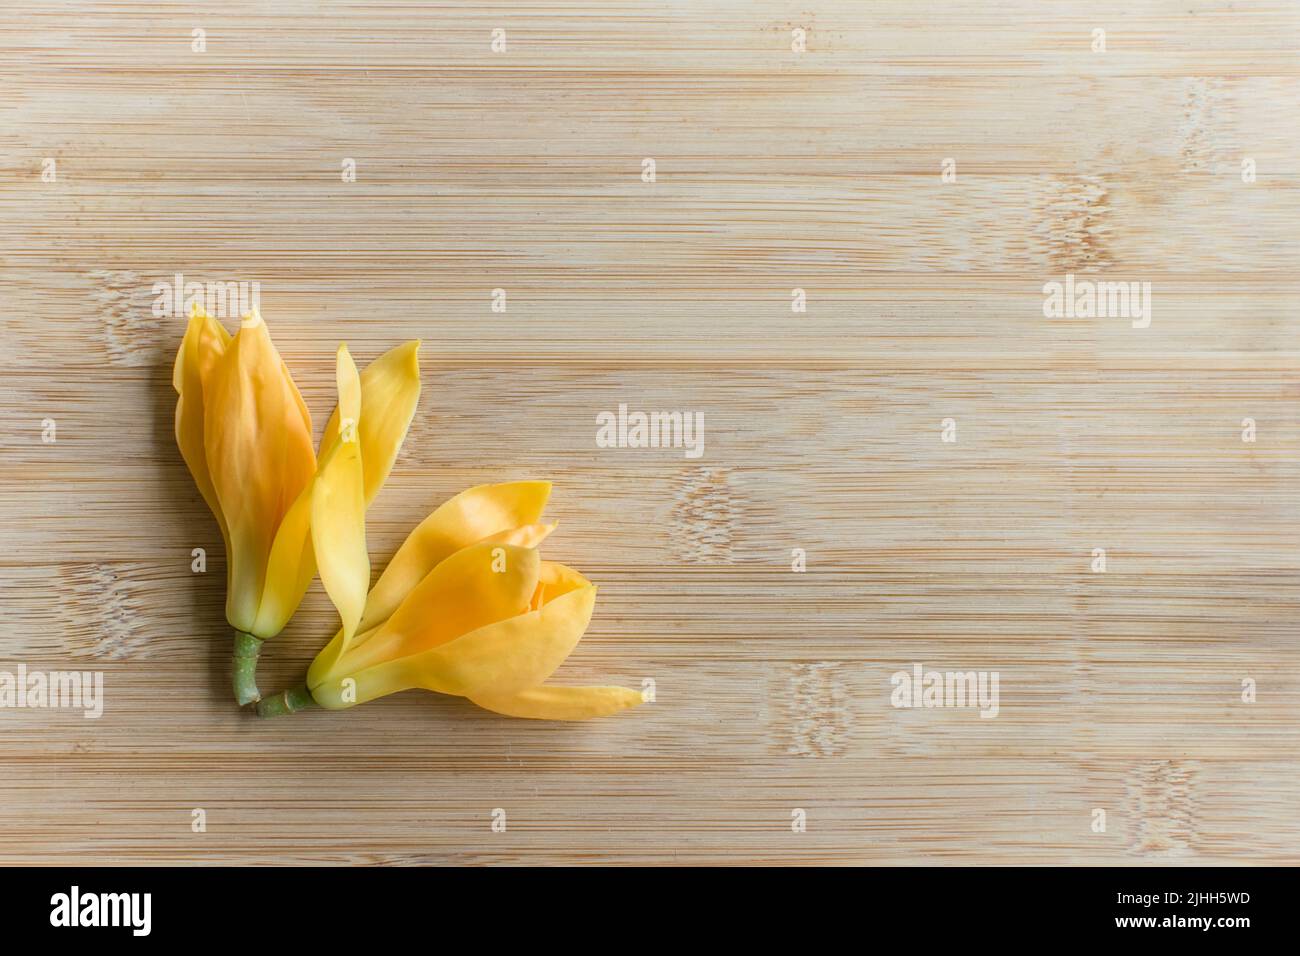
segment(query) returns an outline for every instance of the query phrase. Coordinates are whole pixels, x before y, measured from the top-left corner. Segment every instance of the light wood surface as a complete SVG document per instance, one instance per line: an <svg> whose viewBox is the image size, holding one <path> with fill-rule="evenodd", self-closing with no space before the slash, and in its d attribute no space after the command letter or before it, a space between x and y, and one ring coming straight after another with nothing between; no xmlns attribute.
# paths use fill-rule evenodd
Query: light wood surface
<svg viewBox="0 0 1300 956"><path fill-rule="evenodd" d="M63 710L0 710L0 861L32 863L1294 863L1300 855L1300 330L1300 5L1293 2L608 2L597 4L25 3L0 7L0 476L0 666L103 671L104 717ZM332 350L343 339L362 363L407 337L422 337L425 394L397 469L369 515L375 566L434 505L472 483L549 476L560 530L545 549L602 586L592 629L558 677L574 682L656 682L657 702L615 718L569 725L505 719L416 691L352 710L257 722L230 702L220 540L171 440L170 367L182 322L151 315L154 281L260 281L262 310L321 427L332 408ZM1000 712L894 709L889 675L914 664L1000 673ZM1043 318L1043 283L1069 274L1153 283L1153 320ZM704 413L706 452L596 448L595 415L619 406ZM264 689L295 679L335 626L320 587L263 660ZM209 549L208 574L190 573L193 547ZM1107 549L1107 573L1090 572L1093 548ZM507 289L508 312L490 311L492 289ZM791 572L793 548L807 550L807 573ZM791 313L794 287L807 291L807 313ZM958 441L941 442L942 419L956 419ZM507 52L491 52L492 29L506 29Z"/></svg>

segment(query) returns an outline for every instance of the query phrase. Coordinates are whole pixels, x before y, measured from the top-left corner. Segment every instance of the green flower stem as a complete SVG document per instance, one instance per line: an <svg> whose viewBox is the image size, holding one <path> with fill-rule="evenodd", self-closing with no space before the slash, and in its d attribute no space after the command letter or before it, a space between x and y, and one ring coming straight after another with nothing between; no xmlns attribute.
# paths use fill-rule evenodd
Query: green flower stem
<svg viewBox="0 0 1300 956"><path fill-rule="evenodd" d="M261 700L256 707L259 716L266 718L290 714L305 709L317 706L308 688L304 684Z"/></svg>
<svg viewBox="0 0 1300 956"><path fill-rule="evenodd" d="M256 670L258 659L263 641L248 633L236 630L232 666L232 680L234 693L237 701L241 706L261 701L261 695L256 683Z"/></svg>

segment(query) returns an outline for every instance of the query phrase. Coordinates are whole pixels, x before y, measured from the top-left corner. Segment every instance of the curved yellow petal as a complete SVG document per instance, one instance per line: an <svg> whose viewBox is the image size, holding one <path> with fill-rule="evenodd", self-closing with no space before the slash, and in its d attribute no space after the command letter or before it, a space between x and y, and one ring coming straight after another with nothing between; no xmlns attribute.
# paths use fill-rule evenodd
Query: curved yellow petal
<svg viewBox="0 0 1300 956"><path fill-rule="evenodd" d="M567 593L545 604L538 610L485 626L425 652L384 665L402 671L411 684L441 693L472 697L476 695L509 695L541 684L560 666L576 646L588 626L595 604L596 588L590 585Z"/></svg>
<svg viewBox="0 0 1300 956"><path fill-rule="evenodd" d="M218 521L224 540L227 536L226 523L215 494L208 466L204 440L204 411L213 368L224 354L231 338L220 324L195 303L175 361L173 371L173 385L178 394L175 418L175 431L178 447L201 495Z"/></svg>
<svg viewBox="0 0 1300 956"><path fill-rule="evenodd" d="M491 543L465 547L437 565L384 623L348 651L346 640L332 644L319 654L308 673L308 686L314 687L340 675L352 675L373 666L416 655L492 623L514 617L525 610L538 580L540 559L534 549Z"/></svg>
<svg viewBox="0 0 1300 956"><path fill-rule="evenodd" d="M487 694L469 698L479 707L508 716L544 720L574 721L610 715L641 704L643 697L641 691L615 686L543 686L523 690L511 695Z"/></svg>
<svg viewBox="0 0 1300 956"><path fill-rule="evenodd" d="M409 592L448 556L491 535L538 522L549 496L551 483L547 481L524 481L477 486L462 492L440 506L415 528L400 547L371 590L360 627L365 631L383 623L402 602Z"/></svg>
<svg viewBox="0 0 1300 956"><path fill-rule="evenodd" d="M477 544L507 544L527 548L536 548L557 528L557 523L537 523L529 524L499 532L481 539Z"/></svg>
<svg viewBox="0 0 1300 956"><path fill-rule="evenodd" d="M413 340L391 350L369 364L361 374L354 410L345 409L344 396L340 395L340 404L327 423L321 442L322 450L328 449L338 436L340 416L359 422L359 433L365 483L365 501L367 506L373 501L391 471L414 414L421 388L418 361L419 340Z"/></svg>
<svg viewBox="0 0 1300 956"><path fill-rule="evenodd" d="M313 434L313 426L310 412L300 392L295 386L292 391L301 418L307 435L309 436ZM292 383L292 377L286 364L281 362L282 373L286 379Z"/></svg>
<svg viewBox="0 0 1300 956"><path fill-rule="evenodd" d="M524 548L536 548L556 527L555 523L526 525L486 537L476 544L496 544L511 545ZM327 646L312 663L308 677L309 686L316 686L332 668L344 649L344 633L340 629ZM364 624L350 643L348 647L355 648L379 632L382 625L369 626Z"/></svg>
<svg viewBox="0 0 1300 956"><path fill-rule="evenodd" d="M312 698L320 707L331 710L344 709L382 697L418 686L403 669L390 664L371 668L357 673L334 677L314 685L309 680L308 685Z"/></svg>
<svg viewBox="0 0 1300 956"><path fill-rule="evenodd" d="M546 603L579 588L591 586L591 582L582 575L574 570L556 562L542 561L539 570L538 584L530 603L530 610L537 610Z"/></svg>
<svg viewBox="0 0 1300 956"><path fill-rule="evenodd" d="M353 650L379 632L379 628L359 629L345 649L344 643L345 632L340 628L328 644L318 653L309 666L306 682L309 688L315 688L342 670L338 666L344 650Z"/></svg>
<svg viewBox="0 0 1300 956"><path fill-rule="evenodd" d="M290 508L276 534L269 557L264 588L256 619L250 633L264 640L279 634L296 611L307 591L316 570L311 528L312 504L315 483L313 479Z"/></svg>
<svg viewBox="0 0 1300 956"><path fill-rule="evenodd" d="M211 372L211 400L204 403L204 447L216 500L227 523L229 578L227 594L227 617L232 626L248 632L254 625L263 589L268 558L280 522L317 471L309 424L304 420L302 400L256 310L248 315Z"/></svg>
<svg viewBox="0 0 1300 956"><path fill-rule="evenodd" d="M314 552L323 587L339 612L343 627L343 650L356 631L365 607L370 571L365 535L365 505L363 463L359 440L357 419L361 406L359 375L346 346L340 345L337 354L337 375L342 427L333 446L326 452L311 493L310 525Z"/></svg>

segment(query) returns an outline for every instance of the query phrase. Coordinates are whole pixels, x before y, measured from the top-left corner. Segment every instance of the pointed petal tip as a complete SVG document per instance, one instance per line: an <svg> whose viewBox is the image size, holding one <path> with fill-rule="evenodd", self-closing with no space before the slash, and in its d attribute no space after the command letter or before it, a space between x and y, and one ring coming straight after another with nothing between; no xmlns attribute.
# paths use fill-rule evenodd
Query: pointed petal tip
<svg viewBox="0 0 1300 956"><path fill-rule="evenodd" d="M613 715L646 702L641 692L631 688L615 686L589 686L581 687L540 685L509 695L496 696L488 695L470 698L477 706L511 717L558 721L577 721Z"/></svg>
<svg viewBox="0 0 1300 956"><path fill-rule="evenodd" d="M375 368L382 367L393 373L414 379L418 395L420 373L418 356L421 340L416 339L407 341L391 348L371 365Z"/></svg>

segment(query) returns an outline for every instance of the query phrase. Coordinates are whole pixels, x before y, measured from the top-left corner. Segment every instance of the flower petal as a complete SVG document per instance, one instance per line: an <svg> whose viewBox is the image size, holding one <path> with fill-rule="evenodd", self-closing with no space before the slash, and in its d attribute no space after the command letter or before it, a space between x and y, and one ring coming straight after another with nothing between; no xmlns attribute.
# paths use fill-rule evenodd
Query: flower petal
<svg viewBox="0 0 1300 956"><path fill-rule="evenodd" d="M360 628L366 630L382 624L402 602L409 592L448 556L491 535L537 522L549 496L551 485L548 481L525 481L477 486L462 492L440 506L415 528L400 547L371 590Z"/></svg>
<svg viewBox="0 0 1300 956"><path fill-rule="evenodd" d="M205 391L210 385L212 370L227 348L231 338L224 328L196 304L192 309L187 328L177 354L173 372L173 383L178 395L175 417L175 431L178 447L200 493L218 521L224 540L227 536L226 523L215 494L207 462L204 440Z"/></svg>
<svg viewBox="0 0 1300 956"><path fill-rule="evenodd" d="M574 721L610 715L643 703L642 693L633 689L614 686L541 686L520 691L512 695L479 695L469 698L479 707L508 716L544 720Z"/></svg>
<svg viewBox="0 0 1300 956"><path fill-rule="evenodd" d="M557 523L544 523L529 524L503 531L483 538L477 544L507 544L527 548L536 548L557 528Z"/></svg>
<svg viewBox="0 0 1300 956"><path fill-rule="evenodd" d="M290 508L276 534L268 560L265 584L256 619L250 633L264 640L279 634L296 611L307 591L316 570L311 528L312 503L315 484L314 478Z"/></svg>
<svg viewBox="0 0 1300 956"><path fill-rule="evenodd" d="M555 523L545 524L529 524L492 535L474 543L511 545L523 548L536 548L556 527ZM344 649L344 633L340 629L331 641L312 663L308 677L309 686L315 686L324 679L324 675L331 671ZM356 635L348 646L354 649L380 631L383 623L371 626L364 620ZM540 586L533 591L535 596L538 592Z"/></svg>
<svg viewBox="0 0 1300 956"><path fill-rule="evenodd" d="M539 570L538 584L530 603L530 610L537 610L547 602L579 588L590 586L591 582L575 570L555 562L543 561Z"/></svg>
<svg viewBox="0 0 1300 956"><path fill-rule="evenodd" d="M309 424L303 417L304 404L257 311L248 314L211 373L211 400L204 403L204 446L215 495L227 524L229 533L227 615L231 625L245 632L253 628L262 594L267 563L275 535L286 513L317 471Z"/></svg>
<svg viewBox="0 0 1300 956"><path fill-rule="evenodd" d="M588 626L595 605L596 587L589 585L569 592L545 604L538 610L485 626L413 657L396 661L394 665L406 671L413 684L440 693L472 697L476 695L509 695L539 685L555 671L571 653Z"/></svg>
<svg viewBox="0 0 1300 956"><path fill-rule="evenodd" d="M360 377L360 393L355 411L344 411L343 416L359 421L359 433L365 483L365 499L367 506L373 501L391 471L414 414L421 388L418 361L419 340L413 340L391 350L369 364ZM343 400L341 395L340 404L327 423L321 442L322 450L328 449L337 437Z"/></svg>
<svg viewBox="0 0 1300 956"><path fill-rule="evenodd" d="M537 584L540 560L535 549L491 543L464 548L442 562L412 591L388 620L348 651L345 641L332 643L316 658L308 672L308 686L314 688L341 675L354 675L368 668L411 657L493 623L513 618L525 610Z"/></svg>
<svg viewBox="0 0 1300 956"><path fill-rule="evenodd" d="M361 407L361 390L357 370L346 347L342 344L337 351L337 377L342 426L333 445L326 452L311 493L311 533L314 552L322 583L340 615L343 625L343 650L355 633L364 611L370 575L369 561L365 537L365 503L363 465L357 418Z"/></svg>

